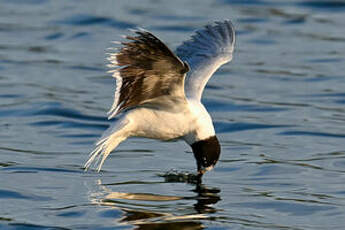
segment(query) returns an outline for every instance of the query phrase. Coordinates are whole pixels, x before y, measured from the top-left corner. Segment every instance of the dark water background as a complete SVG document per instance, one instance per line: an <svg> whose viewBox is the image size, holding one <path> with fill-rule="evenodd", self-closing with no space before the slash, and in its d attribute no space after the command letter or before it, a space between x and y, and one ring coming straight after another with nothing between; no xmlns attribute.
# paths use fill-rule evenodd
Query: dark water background
<svg viewBox="0 0 345 230"><path fill-rule="evenodd" d="M134 1L28 0L0 0L0 229L203 229L345 229L345 1L319 0L246 0L182 1L138 0ZM237 33L237 43L233 62L220 69L211 80L204 94L204 103L214 119L223 152L217 167L205 176L203 185L198 187L185 181L182 173L195 171L195 162L188 146L182 142L167 143L146 139L134 138L126 141L107 160L100 175L93 171L84 173L82 167L93 144L110 123L106 118L106 112L111 105L114 87L112 78L106 72L105 50L111 45L110 41L120 39L119 35L128 33L127 28L138 26L151 30L173 48L189 37L194 30L209 22L227 18L233 20Z"/></svg>

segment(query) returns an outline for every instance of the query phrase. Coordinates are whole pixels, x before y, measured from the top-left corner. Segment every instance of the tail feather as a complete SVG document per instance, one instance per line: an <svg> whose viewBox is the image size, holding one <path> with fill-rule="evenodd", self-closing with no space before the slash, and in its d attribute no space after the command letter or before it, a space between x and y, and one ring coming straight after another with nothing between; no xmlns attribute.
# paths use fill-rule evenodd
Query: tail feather
<svg viewBox="0 0 345 230"><path fill-rule="evenodd" d="M92 164L97 165L98 165L99 161L101 156L104 155L104 146L105 148L104 142L103 144L96 146L96 148L89 154L89 158L85 164L84 166L86 171L90 168ZM98 166L97 170L100 171L100 166Z"/></svg>
<svg viewBox="0 0 345 230"><path fill-rule="evenodd" d="M100 171L106 159L112 151L113 150L123 141L127 138L127 133L125 129L124 129L128 123L129 122L117 122L109 128L105 132L98 142L97 141L96 146L94 150L89 154L89 158L85 164L84 166L86 171L93 165L96 167L98 172Z"/></svg>

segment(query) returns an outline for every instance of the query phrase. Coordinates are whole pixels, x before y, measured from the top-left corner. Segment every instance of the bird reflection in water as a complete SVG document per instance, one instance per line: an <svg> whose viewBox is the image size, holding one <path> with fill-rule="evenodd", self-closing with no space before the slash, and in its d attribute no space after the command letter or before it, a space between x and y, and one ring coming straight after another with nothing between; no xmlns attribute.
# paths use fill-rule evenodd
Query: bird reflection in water
<svg viewBox="0 0 345 230"><path fill-rule="evenodd" d="M194 208L199 214L214 213L217 211L212 207L208 205L211 205L217 203L220 199L219 192L220 194L220 189L216 188L209 188L202 184L200 179L198 175L187 173L181 173L173 171L159 176L164 177L165 181L166 182L174 183L179 182L193 184L195 185L195 189L191 190L197 194L197 196L191 197L184 197L184 199L193 199L197 201L197 202L198 203L194 204Z"/></svg>
<svg viewBox="0 0 345 230"><path fill-rule="evenodd" d="M194 184L195 187L192 191L196 194L193 196L189 196L185 197L179 196L160 195L148 193L129 193L113 191L110 187L115 184L102 184L102 180L98 180L98 184L101 191L95 192L91 192L90 197L91 202L103 206L110 207L121 210L124 214L121 218L116 220L119 224L131 225L136 226L135 230L143 230L148 229L152 230L159 229L189 229L187 230L205 229L201 221L204 220L211 219L210 214L214 213L218 210L210 206L216 203L221 199L219 195L221 189L215 188L209 188L202 184L198 183ZM190 183L190 181L181 179L183 175L169 173L161 176L164 177L164 182L156 182L159 183L174 183L181 182ZM184 201L193 200L197 201L193 205L193 209L186 207L186 203L167 203L169 202L178 201ZM151 202L148 206L147 203L143 204L142 202ZM167 202L166 204L162 205L161 202ZM184 178L190 179L188 176ZM160 202L159 205L155 202Z"/></svg>

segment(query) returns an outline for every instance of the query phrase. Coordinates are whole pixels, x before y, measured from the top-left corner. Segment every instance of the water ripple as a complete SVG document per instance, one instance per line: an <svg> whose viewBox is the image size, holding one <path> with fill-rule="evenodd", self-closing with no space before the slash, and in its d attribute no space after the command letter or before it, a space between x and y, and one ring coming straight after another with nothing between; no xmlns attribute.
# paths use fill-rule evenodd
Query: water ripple
<svg viewBox="0 0 345 230"><path fill-rule="evenodd" d="M173 31L177 32L175 31L182 32L191 32L195 30L195 28L194 27L190 27L183 25L168 25L170 26L166 25L168 26L158 26L150 27L153 29L163 31Z"/></svg>
<svg viewBox="0 0 345 230"><path fill-rule="evenodd" d="M345 2L341 1L328 0L328 1L310 0L308 1L301 1L296 4L299 6L300 6L317 9L320 10L324 10L332 12L337 11L341 11L345 10Z"/></svg>
<svg viewBox="0 0 345 230"><path fill-rule="evenodd" d="M84 26L97 25L101 25L108 26L121 29L134 28L136 25L132 23L127 22L114 19L115 18L110 18L101 16L97 16L91 15L82 14L80 15L75 15L71 17L58 21L57 22L62 24L66 24L76 26Z"/></svg>
<svg viewBox="0 0 345 230"><path fill-rule="evenodd" d="M4 229L13 230L73 230L69 228L60 227L56 226L42 225L31 224L23 223L10 223L6 226L5 224ZM0 224L0 228L1 226L3 224Z"/></svg>
<svg viewBox="0 0 345 230"><path fill-rule="evenodd" d="M40 196L36 195L27 195L17 192L9 190L0 189L0 199L23 199L27 200L44 201L49 201L53 199L49 197Z"/></svg>
<svg viewBox="0 0 345 230"><path fill-rule="evenodd" d="M30 172L34 173L43 172L64 173L79 173L83 170L76 170L60 168L55 168L37 167L32 167L16 166L13 166L9 167L3 168L0 170L9 171L13 173L20 173L24 172L26 173Z"/></svg>
<svg viewBox="0 0 345 230"><path fill-rule="evenodd" d="M38 104L37 104L30 108L20 109L0 109L0 117L5 117L28 116L54 116L68 118L72 118L80 120L97 121L103 121L101 122L107 121L105 117L92 116L84 114L74 109L66 108L64 108L60 103L52 102L48 102L50 103ZM40 123L39 121L38 124Z"/></svg>
<svg viewBox="0 0 345 230"><path fill-rule="evenodd" d="M85 123L81 122L71 121L62 121L53 120L49 121L42 121L30 123L29 125L33 126L44 127L53 126L57 126L61 128L83 129L89 130L92 129L100 130L102 131L109 127L107 126L109 125L99 124Z"/></svg>
<svg viewBox="0 0 345 230"><path fill-rule="evenodd" d="M345 138L345 134L337 134L324 132L320 132L302 131L287 131L283 132L280 132L279 135L285 135L290 136L294 135L299 136L316 136L321 137L338 138Z"/></svg>
<svg viewBox="0 0 345 230"><path fill-rule="evenodd" d="M53 33L46 36L45 37L46 40L56 40L63 37L65 35L61 32L56 32L58 33Z"/></svg>
<svg viewBox="0 0 345 230"><path fill-rule="evenodd" d="M256 129L264 129L275 128L292 127L289 125L271 125L265 124L245 123L237 123L219 122L214 122L215 128L217 133L225 133L242 131Z"/></svg>
<svg viewBox="0 0 345 230"><path fill-rule="evenodd" d="M208 109L208 110L213 111L223 111L221 112L228 111L239 111L260 112L274 112L274 111L278 112L288 110L288 108L284 108L276 106L269 106L271 107L259 105L238 104L237 104L229 102L224 102L220 100L214 100L206 99L202 101ZM273 105L275 104L270 104Z"/></svg>
<svg viewBox="0 0 345 230"><path fill-rule="evenodd" d="M234 203L233 206L238 207L244 207L256 209L260 210L267 209L272 209L278 212L296 216L305 216L312 215L318 212L322 212L332 210L336 209L335 208L331 206L323 205L308 205L294 202L274 201L269 201L265 202L248 202Z"/></svg>

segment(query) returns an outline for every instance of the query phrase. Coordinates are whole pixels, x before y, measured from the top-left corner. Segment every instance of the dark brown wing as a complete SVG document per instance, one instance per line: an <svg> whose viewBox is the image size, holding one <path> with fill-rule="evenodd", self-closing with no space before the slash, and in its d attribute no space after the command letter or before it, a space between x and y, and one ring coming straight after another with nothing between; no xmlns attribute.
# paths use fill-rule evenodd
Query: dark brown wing
<svg viewBox="0 0 345 230"><path fill-rule="evenodd" d="M135 36L126 36L127 42L122 43L123 47L116 53L111 53L108 59L112 63L109 67L115 67L113 75L117 80L117 83L114 100L114 104L109 112L109 119L113 117L123 110L147 103L153 103L161 99L161 96L182 97L184 98L184 78L189 69L187 65L178 58L167 46L151 33L146 31L135 31Z"/></svg>

